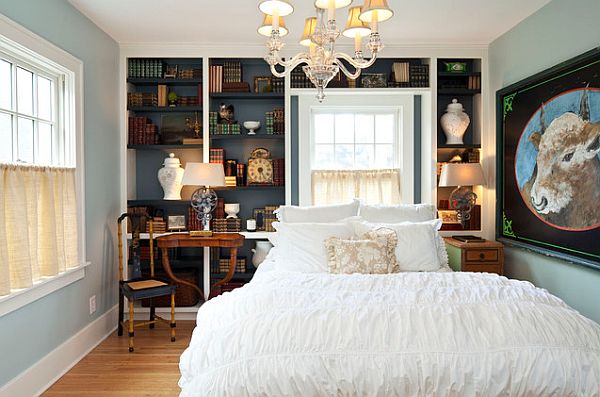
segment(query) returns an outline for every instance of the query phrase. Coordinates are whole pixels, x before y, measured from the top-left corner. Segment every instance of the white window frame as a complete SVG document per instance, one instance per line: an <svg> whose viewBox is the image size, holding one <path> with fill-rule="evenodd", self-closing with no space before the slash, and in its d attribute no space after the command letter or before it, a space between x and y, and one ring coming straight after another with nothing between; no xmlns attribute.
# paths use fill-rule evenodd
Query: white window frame
<svg viewBox="0 0 600 397"><path fill-rule="evenodd" d="M299 95L298 108L298 120L299 126L298 154L299 168L298 173L299 205L304 206L312 205L312 189L311 176L313 160L314 132L312 115L316 112L330 111L341 112L345 110L372 113L382 110L386 113L397 112L396 136L397 140L397 167L400 171L401 203L410 204L414 202L414 95L406 93L391 94L379 93L371 93L367 94L330 92L324 102L319 103L313 94Z"/></svg>
<svg viewBox="0 0 600 397"><path fill-rule="evenodd" d="M314 116L318 114L333 114L334 116L338 114L350 114L357 115L361 114L368 115L387 115L392 114L394 117L393 130L394 128L393 141L390 145L393 147L393 164L389 168L399 168L401 156L400 131L399 127L402 123L403 114L400 112L398 107L373 107L369 106L355 107L350 106L344 107L331 107L325 106L321 107L311 108L311 142L311 171L317 169L315 167L314 150L315 146L324 143L315 143L315 136L316 130ZM334 148L339 143L333 142ZM354 141L353 146L358 144ZM374 141L373 145L378 144ZM371 169L379 169L377 168L368 168ZM358 143L359 145L365 143Z"/></svg>
<svg viewBox="0 0 600 397"><path fill-rule="evenodd" d="M78 251L79 265L55 276L42 279L29 288L15 291L8 295L0 297L0 317L70 284L84 277L85 273L85 267L90 263L86 261L85 232L84 135L83 126L83 65L82 61L6 17L0 13L0 47L3 53L8 53L22 62L33 66L41 63L46 67L55 70L64 76L64 87L65 97L60 99L64 104L64 119L56 121L65 129L74 133L63 135L65 140L64 144L65 150L64 165L76 167L77 212L79 233Z"/></svg>

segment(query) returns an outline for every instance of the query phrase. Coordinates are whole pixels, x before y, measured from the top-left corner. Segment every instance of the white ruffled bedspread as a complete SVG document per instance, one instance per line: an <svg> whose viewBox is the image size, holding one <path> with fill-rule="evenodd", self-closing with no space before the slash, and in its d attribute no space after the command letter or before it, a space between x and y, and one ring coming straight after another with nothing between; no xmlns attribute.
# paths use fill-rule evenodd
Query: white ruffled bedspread
<svg viewBox="0 0 600 397"><path fill-rule="evenodd" d="M215 298L201 307L190 346L183 354L180 361L182 397L203 396L303 396L461 396L600 396L600 325L582 316L559 299L527 282L517 281L491 274L469 273L402 273L390 275L358 275L307 274L271 271L258 273L248 285Z"/></svg>

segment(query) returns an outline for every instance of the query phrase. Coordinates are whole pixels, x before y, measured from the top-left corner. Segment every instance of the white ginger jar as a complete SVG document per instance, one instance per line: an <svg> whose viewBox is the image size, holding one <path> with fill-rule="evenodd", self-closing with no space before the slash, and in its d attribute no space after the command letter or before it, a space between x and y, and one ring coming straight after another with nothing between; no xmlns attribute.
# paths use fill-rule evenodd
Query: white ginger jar
<svg viewBox="0 0 600 397"><path fill-rule="evenodd" d="M470 118L464 111L462 104L455 98L447 107L446 113L440 118L440 123L446 136L446 144L463 144L463 137L470 122Z"/></svg>
<svg viewBox="0 0 600 397"><path fill-rule="evenodd" d="M158 179L164 192L163 200L181 200L182 178L183 178L184 170L181 166L180 160L175 157L174 153L170 153L168 158L164 159L163 167L158 172Z"/></svg>
<svg viewBox="0 0 600 397"><path fill-rule="evenodd" d="M263 262L270 250L274 246L268 241L256 241L256 248L251 250L253 252L252 263L256 269Z"/></svg>

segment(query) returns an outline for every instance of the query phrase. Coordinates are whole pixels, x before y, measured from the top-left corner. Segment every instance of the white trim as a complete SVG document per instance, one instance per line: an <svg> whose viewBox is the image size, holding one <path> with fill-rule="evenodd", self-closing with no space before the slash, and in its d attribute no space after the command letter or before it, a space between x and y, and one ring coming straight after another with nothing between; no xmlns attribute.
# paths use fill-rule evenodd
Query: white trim
<svg viewBox="0 0 600 397"><path fill-rule="evenodd" d="M0 317L22 307L47 295L57 290L75 282L83 278L85 274L85 267L91 264L88 262L75 268L68 269L68 270L55 276L43 279L37 282L31 287L18 290L8 295L0 296Z"/></svg>
<svg viewBox="0 0 600 397"><path fill-rule="evenodd" d="M0 389L0 397L37 397L45 391L113 332L117 328L118 306L116 305L92 322L30 367L24 371Z"/></svg>
<svg viewBox="0 0 600 397"><path fill-rule="evenodd" d="M75 133L75 142L71 142L75 157L76 172L75 176L76 182L78 230L78 244L79 250L78 255L79 263L86 264L85 203L85 170L84 147L84 113L83 62L40 36L23 27L0 13L0 36L4 36L2 41L9 40L21 53L39 63L40 56L47 59L42 60L68 77L66 90L74 95L68 95L72 102L66 107L70 112L65 116L64 125L69 125ZM0 308L0 317L3 313L2 308ZM42 295L34 299L40 299Z"/></svg>

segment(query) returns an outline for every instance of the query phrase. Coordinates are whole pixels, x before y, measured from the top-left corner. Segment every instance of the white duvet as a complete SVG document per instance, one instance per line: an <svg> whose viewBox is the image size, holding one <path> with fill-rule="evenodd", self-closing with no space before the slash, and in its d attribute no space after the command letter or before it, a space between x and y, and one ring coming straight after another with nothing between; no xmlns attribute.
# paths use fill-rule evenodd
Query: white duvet
<svg viewBox="0 0 600 397"><path fill-rule="evenodd" d="M519 282L490 274L468 273L403 273L388 275L341 275L272 271L259 273L247 286L214 298L200 308L190 347L182 355L180 363L182 396L303 396L486 396L600 396L600 326L580 315L557 298L527 282Z"/></svg>

